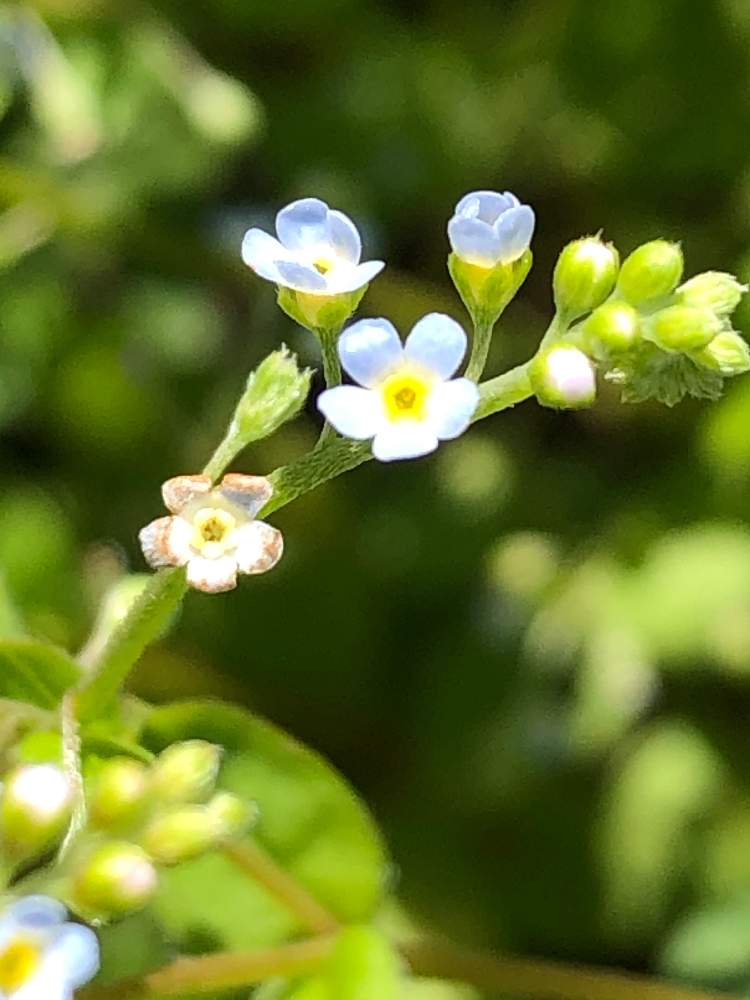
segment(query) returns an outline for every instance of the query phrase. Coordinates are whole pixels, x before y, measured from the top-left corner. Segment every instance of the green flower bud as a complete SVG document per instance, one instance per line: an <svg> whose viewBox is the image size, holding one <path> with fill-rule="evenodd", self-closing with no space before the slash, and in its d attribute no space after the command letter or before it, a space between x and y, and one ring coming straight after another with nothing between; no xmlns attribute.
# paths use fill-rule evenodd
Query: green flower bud
<svg viewBox="0 0 750 1000"><path fill-rule="evenodd" d="M733 330L725 330L717 335L709 344L692 355L693 359L702 366L728 377L742 374L750 370L750 349L742 336Z"/></svg>
<svg viewBox="0 0 750 1000"><path fill-rule="evenodd" d="M639 339L639 319L636 310L624 302L612 301L603 304L593 311L584 324L582 330L587 344L591 344L592 348L601 347L609 354L622 354L633 348Z"/></svg>
<svg viewBox="0 0 750 1000"><path fill-rule="evenodd" d="M197 805L185 805L155 819L146 830L142 839L143 847L157 864L174 865L196 857L211 849L222 839L223 831L220 820L205 807Z"/></svg>
<svg viewBox="0 0 750 1000"><path fill-rule="evenodd" d="M60 839L65 830L71 814L72 792L69 782L62 769L52 764L21 765L8 776L4 786L0 811L0 841L3 853L17 863L31 859L52 846Z"/></svg>
<svg viewBox="0 0 750 1000"><path fill-rule="evenodd" d="M678 301L682 304L698 308L706 308L721 316L729 316L739 305L742 295L748 290L748 286L739 283L733 275L722 272L708 271L697 275L681 285L677 290Z"/></svg>
<svg viewBox="0 0 750 1000"><path fill-rule="evenodd" d="M661 310L651 317L644 328L647 337L664 350L675 352L693 351L705 346L722 330L722 320L709 309L699 309L681 305L674 305Z"/></svg>
<svg viewBox="0 0 750 1000"><path fill-rule="evenodd" d="M220 832L220 836L224 838L240 836L248 831L254 823L257 816L257 810L256 806L231 793L225 792L218 792L206 805L206 810L215 821Z"/></svg>
<svg viewBox="0 0 750 1000"><path fill-rule="evenodd" d="M265 358L249 376L245 390L237 406L229 433L244 444L270 436L276 429L296 415L304 404L309 392L312 371L308 369L300 370L294 355L283 347Z"/></svg>
<svg viewBox="0 0 750 1000"><path fill-rule="evenodd" d="M171 745L162 752L153 766L152 775L152 789L155 796L163 801L174 802L198 802L206 800L213 791L219 769L221 753L220 747L202 740L193 740Z"/></svg>
<svg viewBox="0 0 750 1000"><path fill-rule="evenodd" d="M572 320L594 309L607 299L615 285L619 262L619 256L613 244L604 243L597 237L585 237L569 243L560 254L553 275L553 291L556 308L567 320Z"/></svg>
<svg viewBox="0 0 750 1000"><path fill-rule="evenodd" d="M304 328L316 334L322 331L339 331L356 310L368 287L367 285L352 292L329 295L322 295L298 291L279 286L277 300L280 307L287 315Z"/></svg>
<svg viewBox="0 0 750 1000"><path fill-rule="evenodd" d="M596 379L594 367L587 355L577 348L568 344L557 344L537 355L532 362L529 371L531 386L539 402L545 406L561 409L574 409L587 407L594 402L596 395Z"/></svg>
<svg viewBox="0 0 750 1000"><path fill-rule="evenodd" d="M96 848L89 854L73 877L70 896L74 908L85 914L102 919L121 916L142 908L155 893L158 881L156 870L150 860L141 848L129 842L109 842Z"/></svg>
<svg viewBox="0 0 750 1000"><path fill-rule="evenodd" d="M630 254L623 263L620 271L617 288L620 295L633 305L637 306L670 294L675 289L681 278L684 264L682 251L679 245L662 239L658 239L642 245Z"/></svg>
<svg viewBox="0 0 750 1000"><path fill-rule="evenodd" d="M491 267L484 267L464 260L455 253L450 254L448 260L448 269L454 284L474 324L480 326L492 326L519 290L530 270L533 260L532 252L527 249L520 257L509 263L498 263Z"/></svg>
<svg viewBox="0 0 750 1000"><path fill-rule="evenodd" d="M143 810L149 785L149 771L143 764L128 758L116 758L106 763L97 775L93 789L89 797L89 813L92 825L104 829L118 828L131 824L139 818Z"/></svg>

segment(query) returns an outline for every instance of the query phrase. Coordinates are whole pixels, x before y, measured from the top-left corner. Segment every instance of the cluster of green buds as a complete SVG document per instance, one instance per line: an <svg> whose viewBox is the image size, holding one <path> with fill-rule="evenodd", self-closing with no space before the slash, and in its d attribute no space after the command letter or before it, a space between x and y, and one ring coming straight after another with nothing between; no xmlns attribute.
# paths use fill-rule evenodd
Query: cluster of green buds
<svg viewBox="0 0 750 1000"><path fill-rule="evenodd" d="M728 273L708 271L682 282L684 262L680 245L658 238L639 247L620 264L617 250L596 236L574 241L563 250L556 266L553 283L557 314L551 335L531 367L532 384L541 403L566 408L592 404L595 396L594 368L602 369L607 379L621 386L625 401L655 399L671 406L686 395L716 399L721 394L724 379L750 370L750 351L743 337L732 328L730 317L747 289Z"/></svg>
<svg viewBox="0 0 750 1000"><path fill-rule="evenodd" d="M90 923L102 922L120 917L146 906L158 888L158 867L176 865L200 856L250 829L256 814L253 805L230 793L216 790L221 752L218 746L198 739L170 745L149 765L129 757L116 757L100 762L86 780L87 819L50 871L50 891ZM73 811L73 793L63 770L54 764L24 765L19 766L6 777L0 802L0 852L7 869L20 875L19 888L23 887L23 875L32 863L43 859L63 844Z"/></svg>

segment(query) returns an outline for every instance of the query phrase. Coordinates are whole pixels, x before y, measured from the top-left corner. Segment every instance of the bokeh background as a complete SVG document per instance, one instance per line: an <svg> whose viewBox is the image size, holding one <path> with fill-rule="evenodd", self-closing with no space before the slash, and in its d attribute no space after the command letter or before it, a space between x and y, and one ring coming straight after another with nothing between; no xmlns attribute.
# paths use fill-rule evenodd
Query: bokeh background
<svg viewBox="0 0 750 1000"><path fill-rule="evenodd" d="M167 476L200 468L221 433L248 370L283 340L314 366L314 344L275 307L274 293L239 262L241 234L292 198L315 193L354 216L364 231L367 254L389 262L363 302L362 315L388 315L404 330L427 309L463 316L447 277L445 225L455 200L473 187L510 188L536 208L535 268L503 321L490 359L493 373L532 354L550 313L550 274L566 240L602 229L623 252L656 235L682 240L689 272L718 267L750 279L750 7L744 0L456 1L444 0L214 0L142 4L102 0L41 0L0 6L0 559L4 581L35 633L74 649L83 645L104 592L124 569L143 570L136 530L160 512L159 485ZM145 657L134 690L156 701L209 692L252 706L324 753L362 790L387 834L397 864L401 898L414 918L465 943L532 955L623 965L715 985L750 988L750 379L737 379L719 404L626 407L605 387L595 409L570 416L542 410L532 402L487 421L425 461L363 468L278 513L288 552L278 571L217 599L191 595L174 635ZM313 443L318 421L311 406L306 416L240 458L238 469L267 473ZM737 322L750 334L750 309Z"/></svg>

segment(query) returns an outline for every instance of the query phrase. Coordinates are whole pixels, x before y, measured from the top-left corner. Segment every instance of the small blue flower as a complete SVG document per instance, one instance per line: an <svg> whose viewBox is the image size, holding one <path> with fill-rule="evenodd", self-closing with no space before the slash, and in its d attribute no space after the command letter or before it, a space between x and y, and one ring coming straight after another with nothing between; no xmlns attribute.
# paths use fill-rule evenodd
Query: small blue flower
<svg viewBox="0 0 750 1000"><path fill-rule="evenodd" d="M88 927L66 921L67 911L61 903L46 896L28 896L18 899L0 914L0 999L5 1000L71 1000L75 991L93 978L99 968L99 945L95 934Z"/></svg>
<svg viewBox="0 0 750 1000"><path fill-rule="evenodd" d="M342 366L360 386L339 386L324 391L318 398L317 407L341 434L359 440L373 439L373 456L382 461L411 458L434 452L440 440L456 438L467 428L478 404L480 390L469 378L451 378L463 359L466 349L466 335L457 322L442 314L432 313L418 321L403 346L393 325L385 319L366 319L353 324L342 333L338 345Z"/></svg>
<svg viewBox="0 0 750 1000"><path fill-rule="evenodd" d="M362 246L357 227L344 213L330 209L326 203L316 198L305 198L291 203L281 210L276 217L277 239L257 228L250 229L243 238L242 253L243 261L260 276L278 285L300 292L326 296L354 292L369 283L385 266L382 261L360 262Z"/></svg>
<svg viewBox="0 0 750 1000"><path fill-rule="evenodd" d="M448 235L452 249L457 256L468 263L491 269L498 264L509 264L519 258L528 248L534 231L535 217L533 210L527 205L521 204L518 198L510 192L476 191L465 195L457 204L453 215L448 224Z"/></svg>

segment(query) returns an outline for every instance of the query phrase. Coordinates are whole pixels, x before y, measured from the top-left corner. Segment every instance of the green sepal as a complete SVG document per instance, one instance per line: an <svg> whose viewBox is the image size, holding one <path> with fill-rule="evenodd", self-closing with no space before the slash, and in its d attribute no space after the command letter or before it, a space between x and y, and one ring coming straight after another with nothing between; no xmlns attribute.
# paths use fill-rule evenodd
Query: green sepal
<svg viewBox="0 0 750 1000"><path fill-rule="evenodd" d="M366 286L349 293L343 293L335 295L318 295L296 291L285 287L278 287L277 301L280 308L292 319L304 328L317 335L322 331L340 330L357 309L368 287Z"/></svg>
<svg viewBox="0 0 750 1000"><path fill-rule="evenodd" d="M528 248L518 259L508 264L499 263L492 268L483 268L465 261L452 251L448 258L448 270L455 286L475 326L493 326L501 314L517 293L528 274L533 262L533 254Z"/></svg>
<svg viewBox="0 0 750 1000"><path fill-rule="evenodd" d="M704 368L687 355L666 353L651 344L645 343L605 376L608 380L622 387L622 401L632 403L654 400L671 407L677 404L686 396L703 399L716 400L722 396L724 378L718 373Z"/></svg>

